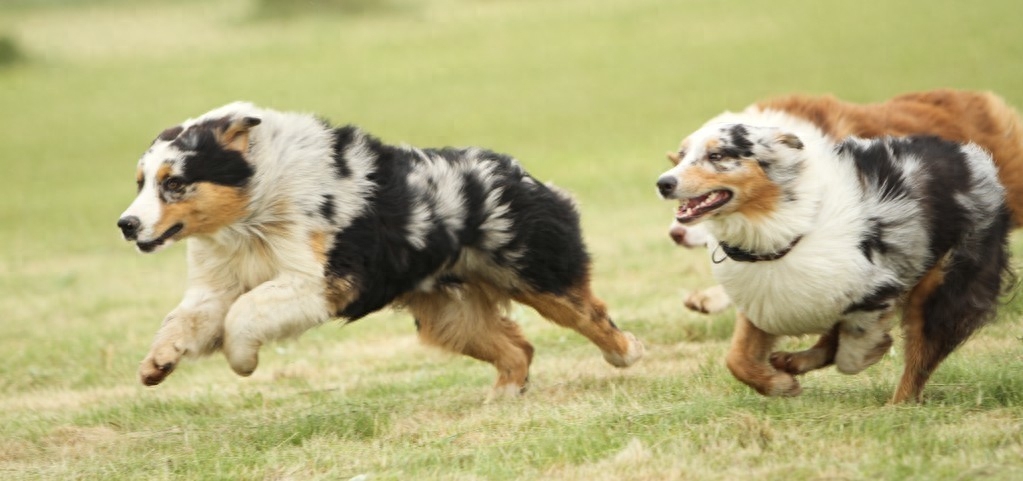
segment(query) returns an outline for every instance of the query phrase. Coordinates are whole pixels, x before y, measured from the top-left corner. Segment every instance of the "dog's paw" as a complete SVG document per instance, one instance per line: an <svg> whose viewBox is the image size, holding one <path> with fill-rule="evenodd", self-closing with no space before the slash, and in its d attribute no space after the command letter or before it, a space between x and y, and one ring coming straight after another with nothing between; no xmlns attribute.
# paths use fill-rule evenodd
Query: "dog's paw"
<svg viewBox="0 0 1023 481"><path fill-rule="evenodd" d="M772 366L778 370L793 375L800 375L813 370L819 369L830 363L827 357L827 353L821 349L809 349L804 351L794 352L787 352L781 351L772 353L769 359Z"/></svg>
<svg viewBox="0 0 1023 481"><path fill-rule="evenodd" d="M779 372L767 378L767 382L759 386L753 386L760 394L771 397L793 397L798 396L803 392L800 383L793 375L783 372Z"/></svg>
<svg viewBox="0 0 1023 481"><path fill-rule="evenodd" d="M709 288L695 291L689 294L684 301L684 305L690 310L707 314L713 314L724 310L731 304L731 300L725 291L723 286L718 285Z"/></svg>
<svg viewBox="0 0 1023 481"><path fill-rule="evenodd" d="M486 404L493 403L508 399L514 399L518 398L528 390L529 384L528 379L521 385L511 382L497 385L493 387L484 402Z"/></svg>
<svg viewBox="0 0 1023 481"><path fill-rule="evenodd" d="M836 369L843 374L856 374L877 363L890 349L893 343L893 339L888 333L884 333L880 340L870 347L857 346L852 342L847 342L840 345L835 361Z"/></svg>
<svg viewBox="0 0 1023 481"><path fill-rule="evenodd" d="M628 345L624 353L617 353L604 351L603 354L604 359L613 366L621 368L629 367L643 357L645 353L645 348L641 342L631 333L627 332L621 332L628 343Z"/></svg>
<svg viewBox="0 0 1023 481"><path fill-rule="evenodd" d="M242 340L236 338L229 342L225 341L223 349L225 355L232 370L237 374L245 377L249 376L256 370L259 361L258 356L260 345L258 342Z"/></svg>
<svg viewBox="0 0 1023 481"><path fill-rule="evenodd" d="M167 343L159 346L155 346L141 363L138 372L140 380L145 386L154 386L162 382L173 371L184 353L172 343Z"/></svg>

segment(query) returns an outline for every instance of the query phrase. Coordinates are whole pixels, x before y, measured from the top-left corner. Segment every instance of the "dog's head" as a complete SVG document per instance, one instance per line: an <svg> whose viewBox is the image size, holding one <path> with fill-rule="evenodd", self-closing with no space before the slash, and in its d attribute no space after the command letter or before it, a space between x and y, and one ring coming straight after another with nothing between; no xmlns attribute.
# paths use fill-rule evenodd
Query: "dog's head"
<svg viewBox="0 0 1023 481"><path fill-rule="evenodd" d="M789 189L802 169L803 144L797 136L772 127L761 127L742 124L715 124L703 127L684 140L678 151L668 153L668 158L675 165L657 180L658 193L665 199L679 199L680 203L676 216L678 223L688 224L704 218L740 213L752 218L769 214L777 208L780 201L789 194Z"/></svg>
<svg viewBox="0 0 1023 481"><path fill-rule="evenodd" d="M262 123L259 117L246 115L253 112L250 104L236 103L163 131L139 160L136 175L138 195L116 223L126 240L135 242L141 252L152 252L177 240L196 234L210 234L239 219L247 212L249 196L246 189L255 170L248 159L250 130Z"/></svg>

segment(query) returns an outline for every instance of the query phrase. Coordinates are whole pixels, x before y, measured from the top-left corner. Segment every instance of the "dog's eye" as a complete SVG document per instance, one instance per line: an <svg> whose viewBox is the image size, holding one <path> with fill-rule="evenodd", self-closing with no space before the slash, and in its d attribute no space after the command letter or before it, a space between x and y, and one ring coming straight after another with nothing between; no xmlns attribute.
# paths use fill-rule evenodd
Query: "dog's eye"
<svg viewBox="0 0 1023 481"><path fill-rule="evenodd" d="M137 180L137 191L141 191L143 187L144 183L144 179L140 178L138 179Z"/></svg>
<svg viewBox="0 0 1023 481"><path fill-rule="evenodd" d="M718 161L722 159L723 157L721 153L713 152L715 153L709 153L708 156L708 160L713 161Z"/></svg>
<svg viewBox="0 0 1023 481"><path fill-rule="evenodd" d="M178 192L182 190L184 186L184 182L181 178L177 177L169 177L164 181L163 186L164 190L171 192Z"/></svg>

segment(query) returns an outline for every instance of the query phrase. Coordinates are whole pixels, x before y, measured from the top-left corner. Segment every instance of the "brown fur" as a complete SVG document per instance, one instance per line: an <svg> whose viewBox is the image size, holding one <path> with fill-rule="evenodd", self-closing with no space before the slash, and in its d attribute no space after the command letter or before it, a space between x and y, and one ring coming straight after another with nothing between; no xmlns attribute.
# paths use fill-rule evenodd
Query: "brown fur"
<svg viewBox="0 0 1023 481"><path fill-rule="evenodd" d="M938 356L930 347L924 334L924 306L930 296L944 281L944 263L940 263L930 270L911 291L904 309L902 324L905 338L905 366L899 385L892 399L893 404L909 401L920 401L923 388L933 371L945 356Z"/></svg>
<svg viewBox="0 0 1023 481"><path fill-rule="evenodd" d="M932 91L904 94L880 103L860 104L843 101L831 96L812 96L796 95L766 100L755 104L758 108L784 111L794 116L810 120L830 136L836 139L852 136L871 138L880 136L933 135L952 141L976 143L991 152L999 171L999 179L1007 191L1007 202L1013 213L1014 225L1023 226L1023 122L1016 111L994 93L941 89Z"/></svg>
<svg viewBox="0 0 1023 481"><path fill-rule="evenodd" d="M358 292L353 285L352 281L347 278L333 278L328 281L325 289L326 291L325 297L331 308L336 311L341 309L353 301L356 297Z"/></svg>
<svg viewBox="0 0 1023 481"><path fill-rule="evenodd" d="M795 396L801 394L801 387L795 377L788 373L776 370L771 365L769 359L778 336L770 334L757 327L740 311L737 316L730 349L726 358L726 365L735 377L761 394L769 396Z"/></svg>
<svg viewBox="0 0 1023 481"><path fill-rule="evenodd" d="M509 388L521 392L527 388L528 372L533 354L533 347L523 336L518 325L503 315L510 301L501 290L480 281L455 288L441 288L429 293L416 292L407 296L404 303L416 320L419 336L423 342L457 352L494 365L498 372L498 378L495 385L495 393Z"/></svg>
<svg viewBox="0 0 1023 481"><path fill-rule="evenodd" d="M576 287L561 295L557 294L520 291L510 299L508 290L480 281L449 287L439 287L430 292L415 292L406 296L402 302L416 320L419 336L425 342L493 364L499 373L493 392L497 396L522 392L527 388L528 372L533 355L534 348L525 338L518 325L503 315L512 300L528 305L544 317L558 324L575 330L589 339L600 348L608 362L619 367L631 365L642 353L641 345L630 334L621 332L608 317L605 305L590 292L588 276Z"/></svg>
<svg viewBox="0 0 1023 481"><path fill-rule="evenodd" d="M688 167L681 177L688 189L699 192L708 192L712 190L726 187L736 194L736 200L724 207L721 211L727 211L731 205L737 205L736 210L751 219L756 219L772 213L777 206L782 194L777 185L771 181L757 163L753 160L743 160L744 167L731 172L722 173L714 171L710 168L700 163Z"/></svg>
<svg viewBox="0 0 1023 481"><path fill-rule="evenodd" d="M625 360L630 350L630 340L617 329L608 315L605 304L593 295L589 288L589 279L584 284L571 290L564 296L547 293L524 293L516 296L515 300L531 307L545 317L560 325L575 330L590 340L601 349L608 361L617 366L622 367L629 365L632 361Z"/></svg>
<svg viewBox="0 0 1023 481"><path fill-rule="evenodd" d="M794 353L786 352L775 352L770 355L770 363L775 368L793 375L798 375L833 364L838 347L839 335L839 327L837 325L819 338L815 345L808 349Z"/></svg>
<svg viewBox="0 0 1023 481"><path fill-rule="evenodd" d="M1018 113L993 93L942 89L932 91L904 94L880 103L857 104L840 100L832 96L815 96L795 95L766 100L753 105L762 110L778 110L814 123L826 134L837 140L850 136L870 138L883 136L932 135L959 142L974 142L990 152L998 169L998 175L1007 192L1007 204L1012 213L1015 227L1023 226L1023 124ZM943 283L943 264L930 271L911 291L903 308L903 325L905 340L905 370L892 402L918 401L927 379L944 357L924 336L924 307L931 296ZM760 332L740 314L728 364L736 376L762 393L771 392L777 376L764 369L761 356L764 345L773 343L773 339ZM813 347L797 353L775 352L768 359L773 368L788 374L800 374L833 364L838 344L837 328L822 336ZM710 303L723 309L729 303L726 295L717 287L693 293L685 303L691 309L706 312ZM867 355L879 359L892 344L889 336Z"/></svg>
<svg viewBox="0 0 1023 481"><path fill-rule="evenodd" d="M327 234L321 231L319 232L313 232L310 236L309 243L314 256L319 263L323 265L327 265L327 248L326 244Z"/></svg>
<svg viewBox="0 0 1023 481"><path fill-rule="evenodd" d="M233 223L247 213L248 197L241 189L203 182L194 185L194 190L184 200L163 205L162 215L154 230L158 233L164 232L179 222L183 222L186 227L174 237L181 238L196 234L210 234L225 226Z"/></svg>

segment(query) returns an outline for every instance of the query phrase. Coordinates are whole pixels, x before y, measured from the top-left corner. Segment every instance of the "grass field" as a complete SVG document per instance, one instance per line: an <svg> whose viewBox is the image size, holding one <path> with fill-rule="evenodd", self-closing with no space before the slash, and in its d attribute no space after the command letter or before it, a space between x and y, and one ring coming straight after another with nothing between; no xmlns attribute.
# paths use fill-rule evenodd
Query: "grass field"
<svg viewBox="0 0 1023 481"><path fill-rule="evenodd" d="M652 182L667 166L662 153L710 116L772 94L794 92L833 93L854 101L878 100L905 91L947 86L995 91L1023 107L1023 2L1004 0L970 4L949 0L831 2L671 0L389 0L382 6L277 18L250 1L13 0L0 5L0 35L16 42L20 60L0 70L0 479L682 479L1001 479L1020 479L1023 468L1023 299L1017 292L996 321L951 357L932 378L924 405L886 406L901 371L901 350L856 377L827 370L806 375L803 397L765 400L734 380L723 366L733 315L700 316L681 309L685 291L712 283L705 253L678 250L665 236L673 207L656 199ZM386 311L348 326L326 325L293 342L264 348L259 370L250 378L236 378L220 355L183 365L157 389L140 386L134 373L161 319L180 299L185 271L183 246L145 257L120 240L114 221L134 196L134 163L156 134L168 126L236 98L282 109L315 111L337 122L355 122L386 140L427 146L476 144L515 154L534 174L577 193L595 263L596 288L619 324L644 339L649 355L629 370L614 370L587 341L522 309L514 313L537 348L530 392L521 399L483 405L493 368L418 345L408 316ZM1023 237L1012 242L1018 260L1023 252Z"/></svg>

